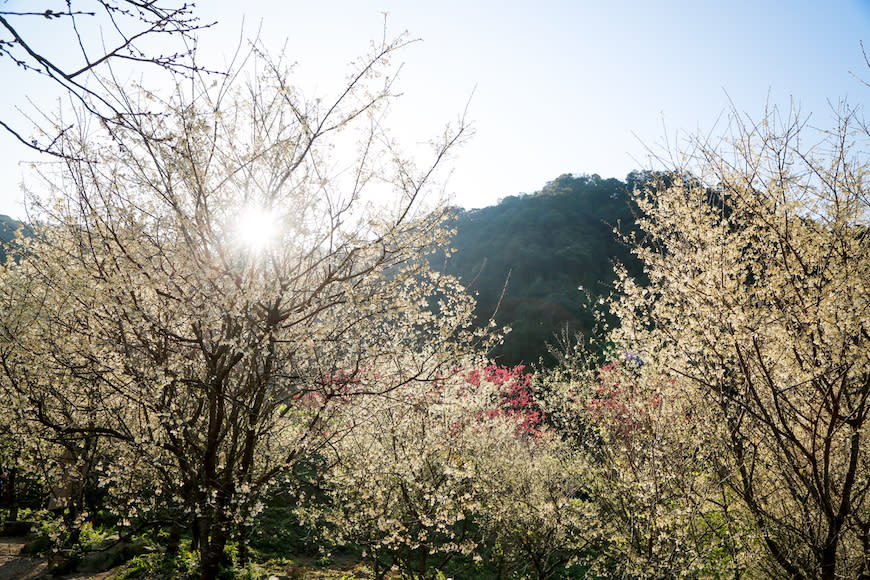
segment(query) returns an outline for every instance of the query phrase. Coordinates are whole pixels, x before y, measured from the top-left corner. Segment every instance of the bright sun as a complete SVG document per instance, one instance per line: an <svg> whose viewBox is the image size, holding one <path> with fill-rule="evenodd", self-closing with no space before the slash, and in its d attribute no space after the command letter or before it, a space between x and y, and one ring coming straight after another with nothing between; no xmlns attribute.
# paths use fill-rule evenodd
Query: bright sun
<svg viewBox="0 0 870 580"><path fill-rule="evenodd" d="M240 243L247 249L254 252L258 252L267 249L274 240L278 233L278 224L274 212L260 207L248 207L241 212L236 227L236 235Z"/></svg>

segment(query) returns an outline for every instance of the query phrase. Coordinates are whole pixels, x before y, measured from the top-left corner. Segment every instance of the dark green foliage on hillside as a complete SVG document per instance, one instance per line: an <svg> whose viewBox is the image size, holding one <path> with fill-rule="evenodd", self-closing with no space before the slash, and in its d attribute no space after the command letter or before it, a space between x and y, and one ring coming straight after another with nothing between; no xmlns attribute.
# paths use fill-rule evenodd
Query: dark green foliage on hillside
<svg viewBox="0 0 870 580"><path fill-rule="evenodd" d="M513 328L503 344L493 354L504 364L533 363L543 356L548 363L547 345L567 326L569 332L594 333L595 321L589 302L608 295L612 288L614 262L625 263L633 273L640 269L625 245L620 242L614 228L626 233L634 228L634 217L628 192L646 178L645 174L631 173L625 183L615 178L603 179L597 175L563 175L548 183L536 194L505 197L498 205L470 211L459 210L455 224L456 232L452 245L456 251L446 263L446 272L459 275L467 286L478 294L478 317L485 322L495 310L497 324ZM507 281L507 286L500 307L498 302Z"/></svg>
<svg viewBox="0 0 870 580"><path fill-rule="evenodd" d="M5 263L9 245L14 243L16 232L23 226L26 233L31 233L30 228L24 224L6 215L0 215L0 263Z"/></svg>

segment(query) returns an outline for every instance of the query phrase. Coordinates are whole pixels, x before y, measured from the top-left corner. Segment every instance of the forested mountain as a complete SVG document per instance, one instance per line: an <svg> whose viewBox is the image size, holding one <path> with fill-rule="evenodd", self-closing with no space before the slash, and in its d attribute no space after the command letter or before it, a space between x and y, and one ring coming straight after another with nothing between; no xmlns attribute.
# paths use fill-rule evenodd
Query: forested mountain
<svg viewBox="0 0 870 580"><path fill-rule="evenodd" d="M640 268L614 230L629 231L635 226L629 191L647 176L633 171L624 182L614 178L603 179L597 175L561 175L533 194L506 197L495 206L467 211L457 210L452 246L456 251L441 267L448 273L459 275L468 288L478 294L478 317L484 323L495 311L497 324L513 328L502 345L493 353L501 363L510 364L535 362L542 356L551 363L546 346L567 326L569 332L593 333L595 323L591 304L610 293L614 279L613 266L615 262L625 263L636 274Z"/></svg>
<svg viewBox="0 0 870 580"><path fill-rule="evenodd" d="M24 224L6 215L0 215L0 263L5 262L7 245L14 240L16 233Z"/></svg>

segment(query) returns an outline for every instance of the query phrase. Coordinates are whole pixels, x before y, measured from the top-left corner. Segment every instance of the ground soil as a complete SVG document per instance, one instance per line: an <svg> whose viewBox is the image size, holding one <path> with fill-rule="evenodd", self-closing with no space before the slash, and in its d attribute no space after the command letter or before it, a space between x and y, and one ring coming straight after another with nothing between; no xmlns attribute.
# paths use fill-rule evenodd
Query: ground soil
<svg viewBox="0 0 870 580"><path fill-rule="evenodd" d="M49 573L47 559L43 556L36 556L24 555L20 553L27 540L22 537L0 537L0 580L53 580L57 579L70 580L103 580L112 574L111 572L93 573L76 573L58 576L54 576Z"/></svg>

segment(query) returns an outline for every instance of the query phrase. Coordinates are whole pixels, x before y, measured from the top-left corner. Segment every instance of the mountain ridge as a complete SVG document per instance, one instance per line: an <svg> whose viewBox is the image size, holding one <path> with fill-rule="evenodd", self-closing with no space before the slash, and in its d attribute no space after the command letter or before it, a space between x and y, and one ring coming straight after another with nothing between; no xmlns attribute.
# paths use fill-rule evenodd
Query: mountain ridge
<svg viewBox="0 0 870 580"><path fill-rule="evenodd" d="M446 273L457 275L478 298L477 316L481 324L493 316L500 326L510 326L512 331L492 354L503 364L533 363L543 358L545 364L555 362L548 354L547 345L565 330L590 336L596 333L596 309L589 307L612 292L615 262L624 264L632 275L640 275L640 266L620 236L635 229L635 209L630 192L649 178L649 173L631 172L624 181L592 175L562 174L535 193L507 196L495 205L473 210L456 209L453 225L455 233L450 243L454 253L442 264L433 261L433 266Z"/></svg>

